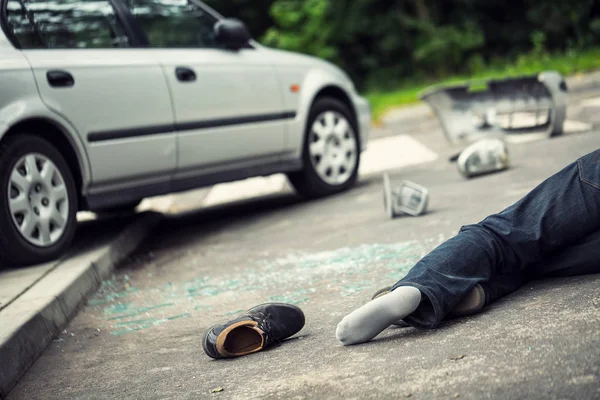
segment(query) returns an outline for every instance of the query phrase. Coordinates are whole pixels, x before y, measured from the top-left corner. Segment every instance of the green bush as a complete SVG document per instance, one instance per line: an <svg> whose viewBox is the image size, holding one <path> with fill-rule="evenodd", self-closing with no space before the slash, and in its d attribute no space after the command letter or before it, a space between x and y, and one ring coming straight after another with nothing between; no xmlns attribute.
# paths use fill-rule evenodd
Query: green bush
<svg viewBox="0 0 600 400"><path fill-rule="evenodd" d="M466 77L494 74L533 73L551 66L565 74L597 67L597 61L588 55L600 44L600 1L596 0L452 0L401 0L204 0L223 14L245 20L256 39L267 45L317 56L335 63L348 72L360 90L379 93L392 87L404 88L411 93L414 87L428 83ZM414 93L394 98L404 101L414 97Z"/></svg>

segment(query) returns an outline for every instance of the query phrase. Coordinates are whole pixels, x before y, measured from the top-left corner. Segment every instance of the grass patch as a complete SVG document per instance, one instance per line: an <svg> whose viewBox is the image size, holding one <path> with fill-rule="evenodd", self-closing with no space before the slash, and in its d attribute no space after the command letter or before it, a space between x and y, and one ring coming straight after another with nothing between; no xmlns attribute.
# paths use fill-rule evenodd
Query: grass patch
<svg viewBox="0 0 600 400"><path fill-rule="evenodd" d="M408 81L393 90L368 90L365 95L371 104L374 123L379 122L382 116L390 109L419 102L418 96L421 91L430 86L440 84L440 85L466 83L481 79L494 79L533 74L546 70L556 70L564 76L590 71L600 68L600 48L581 51L571 51L566 53L554 54L544 53L540 54L532 53L523 55L512 61L499 66L497 61L494 66L489 66L479 72L468 75L458 75L439 80ZM476 89L485 89L485 83L477 83Z"/></svg>

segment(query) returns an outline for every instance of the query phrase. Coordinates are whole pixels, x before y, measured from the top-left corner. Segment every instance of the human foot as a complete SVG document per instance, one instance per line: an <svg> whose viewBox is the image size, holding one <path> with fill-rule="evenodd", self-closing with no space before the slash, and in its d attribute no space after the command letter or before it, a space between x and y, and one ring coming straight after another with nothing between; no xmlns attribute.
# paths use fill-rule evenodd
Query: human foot
<svg viewBox="0 0 600 400"><path fill-rule="evenodd" d="M421 299L421 292L416 288L408 286L402 286L384 296L379 297L373 300L345 316L336 328L336 338L344 345L348 345L360 343L368 341L376 336L393 323L400 320L413 312L419 306Z"/></svg>
<svg viewBox="0 0 600 400"><path fill-rule="evenodd" d="M486 297L485 292L482 286L477 284L452 310L449 314L452 317L457 317L471 315L476 313L482 309L485 305L485 301ZM388 286L380 289L373 294L372 300L391 293L392 286ZM404 322L405 321L399 320L392 323L392 325L402 326L404 327L409 325Z"/></svg>

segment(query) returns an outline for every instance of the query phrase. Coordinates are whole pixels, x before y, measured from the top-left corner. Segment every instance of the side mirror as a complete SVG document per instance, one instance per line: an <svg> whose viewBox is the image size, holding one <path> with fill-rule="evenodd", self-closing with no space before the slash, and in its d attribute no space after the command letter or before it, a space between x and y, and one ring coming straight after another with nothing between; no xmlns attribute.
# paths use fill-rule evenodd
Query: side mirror
<svg viewBox="0 0 600 400"><path fill-rule="evenodd" d="M246 26L242 21L235 19L224 19L217 22L214 27L217 41L223 44L228 48L235 50L238 50L246 45L251 40L251 36Z"/></svg>

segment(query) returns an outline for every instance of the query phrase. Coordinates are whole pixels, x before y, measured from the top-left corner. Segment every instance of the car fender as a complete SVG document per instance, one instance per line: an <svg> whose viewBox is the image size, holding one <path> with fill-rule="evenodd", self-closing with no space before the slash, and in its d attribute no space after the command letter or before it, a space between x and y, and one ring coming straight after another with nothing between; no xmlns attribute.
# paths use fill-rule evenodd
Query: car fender
<svg viewBox="0 0 600 400"><path fill-rule="evenodd" d="M62 132L69 142L74 150L78 160L79 168L82 178L82 194L85 195L88 186L91 181L91 171L87 153L76 131L67 120L48 109L41 100L37 92L29 95L21 96L16 100L2 105L0 109L0 140L15 126L21 123L34 120L42 120L54 126Z"/></svg>
<svg viewBox="0 0 600 400"><path fill-rule="evenodd" d="M342 76L324 68L315 67L309 69L305 74L301 84L301 88L295 109L297 110L295 119L289 128L289 136L288 143L290 148L299 150L299 156L301 154L303 147L308 118L311 108L320 92L324 89L333 87L343 92L349 99L352 104L352 96L350 84ZM351 112L355 113L354 107L351 103Z"/></svg>
<svg viewBox="0 0 600 400"><path fill-rule="evenodd" d="M0 35L0 79L0 86L2 90L2 96L0 96L0 141L14 127L21 123L35 120L49 123L61 131L69 142L77 158L82 180L82 194L86 194L87 188L91 180L91 170L86 150L74 127L63 117L53 112L42 102L31 66L24 55L18 50L11 47L6 37Z"/></svg>

